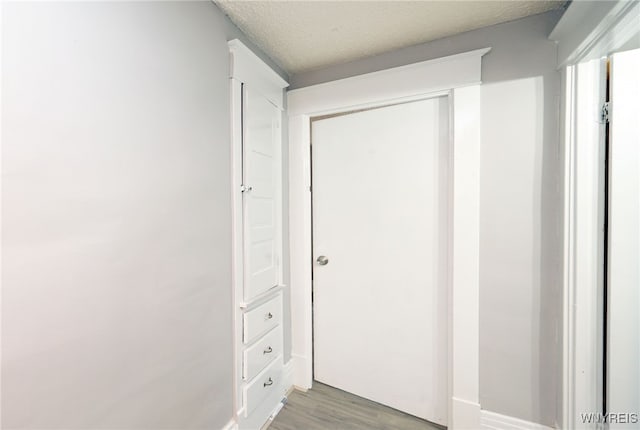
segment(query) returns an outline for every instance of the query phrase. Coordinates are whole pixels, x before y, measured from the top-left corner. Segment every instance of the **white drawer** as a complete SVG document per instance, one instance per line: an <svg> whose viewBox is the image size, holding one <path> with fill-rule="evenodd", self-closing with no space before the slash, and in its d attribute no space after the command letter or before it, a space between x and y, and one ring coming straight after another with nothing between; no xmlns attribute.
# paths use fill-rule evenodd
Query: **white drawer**
<svg viewBox="0 0 640 430"><path fill-rule="evenodd" d="M243 316L243 340L245 344L250 343L267 331L280 324L282 320L282 295L278 294L277 296L265 303L247 312Z"/></svg>
<svg viewBox="0 0 640 430"><path fill-rule="evenodd" d="M282 356L278 356L269 366L248 384L244 387L244 403L246 408L245 412L245 416L249 415L269 396L281 390L282 382L281 380L283 367L282 362Z"/></svg>
<svg viewBox="0 0 640 430"><path fill-rule="evenodd" d="M256 341L256 343L246 349L243 354L243 379L248 380L254 377L263 369L275 358L281 355L283 344L282 326L278 326Z"/></svg>

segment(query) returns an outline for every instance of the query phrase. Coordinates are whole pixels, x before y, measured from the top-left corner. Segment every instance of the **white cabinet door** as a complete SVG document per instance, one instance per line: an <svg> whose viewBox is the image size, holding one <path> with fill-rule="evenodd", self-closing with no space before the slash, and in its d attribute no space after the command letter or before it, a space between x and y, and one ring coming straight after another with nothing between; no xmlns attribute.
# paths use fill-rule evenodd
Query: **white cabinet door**
<svg viewBox="0 0 640 430"><path fill-rule="evenodd" d="M436 98L318 120L312 123L313 187L313 238L314 260L326 256L328 263L314 262L314 376L316 380L446 426L447 412L447 325L448 151L448 108L446 98Z"/></svg>
<svg viewBox="0 0 640 430"><path fill-rule="evenodd" d="M278 284L279 245L278 238L279 231L278 222L280 150L281 139L280 124L281 111L264 97L243 84L243 177L244 269L244 300L248 301Z"/></svg>

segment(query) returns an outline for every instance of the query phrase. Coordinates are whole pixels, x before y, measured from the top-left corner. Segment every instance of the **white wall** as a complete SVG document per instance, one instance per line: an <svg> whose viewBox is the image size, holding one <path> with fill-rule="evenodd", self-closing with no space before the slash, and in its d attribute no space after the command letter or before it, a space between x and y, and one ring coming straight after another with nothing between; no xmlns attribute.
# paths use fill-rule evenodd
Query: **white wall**
<svg viewBox="0 0 640 430"><path fill-rule="evenodd" d="M232 417L232 359L229 100L227 39L243 37L211 2L2 3L2 429L157 429L222 428Z"/></svg>
<svg viewBox="0 0 640 430"><path fill-rule="evenodd" d="M486 47L493 48L483 59L482 114L480 256L480 402L483 409L552 426L558 419L559 407L560 355L559 326L562 294L561 267L562 166L558 135L559 74L556 70L556 46L546 38L561 12L552 12L498 25L352 62L292 76L292 89L360 74Z"/></svg>

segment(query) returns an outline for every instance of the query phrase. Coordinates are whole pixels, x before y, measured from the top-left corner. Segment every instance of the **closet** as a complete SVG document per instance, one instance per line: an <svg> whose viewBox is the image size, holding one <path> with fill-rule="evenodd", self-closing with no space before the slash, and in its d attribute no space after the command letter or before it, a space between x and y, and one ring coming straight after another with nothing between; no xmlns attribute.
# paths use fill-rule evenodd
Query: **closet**
<svg viewBox="0 0 640 430"><path fill-rule="evenodd" d="M234 268L235 408L239 429L260 429L277 410L290 385L284 381L283 360L282 186L282 133L283 95L286 82L238 40L229 41L231 60L232 170L234 238Z"/></svg>

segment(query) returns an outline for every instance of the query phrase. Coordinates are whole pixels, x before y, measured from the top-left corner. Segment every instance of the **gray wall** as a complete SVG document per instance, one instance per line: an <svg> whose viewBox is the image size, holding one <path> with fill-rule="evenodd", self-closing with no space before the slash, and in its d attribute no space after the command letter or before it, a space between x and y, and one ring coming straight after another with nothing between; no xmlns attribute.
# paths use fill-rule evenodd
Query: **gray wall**
<svg viewBox="0 0 640 430"><path fill-rule="evenodd" d="M558 419L560 368L561 260L562 168L558 132L558 104L561 78L556 70L556 46L546 38L561 14L557 11L478 30L352 62L292 76L292 89L485 47L493 48L483 59L482 114L480 254L480 399L483 409L552 426Z"/></svg>
<svg viewBox="0 0 640 430"><path fill-rule="evenodd" d="M159 429L220 428L232 418L232 374L231 235L228 53L226 41L242 35L211 2L3 3L2 39L2 429Z"/></svg>

